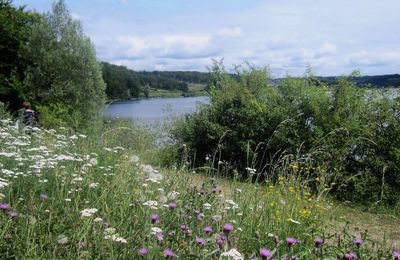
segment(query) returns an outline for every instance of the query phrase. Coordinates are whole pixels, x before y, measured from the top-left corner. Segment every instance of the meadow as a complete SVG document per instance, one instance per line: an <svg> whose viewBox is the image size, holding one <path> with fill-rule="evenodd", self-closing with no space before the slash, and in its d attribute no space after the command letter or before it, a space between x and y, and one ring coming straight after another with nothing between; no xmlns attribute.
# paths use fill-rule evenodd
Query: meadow
<svg viewBox="0 0 400 260"><path fill-rule="evenodd" d="M306 181L298 177L299 165L290 163L276 169L279 179L274 183L267 180L256 184L235 179L226 180L212 167L190 170L185 167L156 168L147 163L156 161L149 151L151 137L137 127L115 126L96 132L82 134L63 127L55 129L36 129L31 133L24 133L9 119L2 119L0 125L0 164L1 168L0 191L0 219L1 227L0 254L3 259L19 258L44 259L64 258L71 259L167 259L173 258L188 259L399 259L400 252L384 239L372 240L365 231L353 233L345 224L339 233L335 228L339 219L332 221L332 215L337 216L337 207L327 196L333 183L325 183L322 171L317 192L312 192Z"/></svg>

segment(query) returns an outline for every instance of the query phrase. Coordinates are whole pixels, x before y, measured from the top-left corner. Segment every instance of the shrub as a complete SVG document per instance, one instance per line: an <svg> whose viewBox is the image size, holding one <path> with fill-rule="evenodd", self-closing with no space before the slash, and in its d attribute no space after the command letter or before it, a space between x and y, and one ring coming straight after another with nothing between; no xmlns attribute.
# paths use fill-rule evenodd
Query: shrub
<svg viewBox="0 0 400 260"><path fill-rule="evenodd" d="M391 99L380 94L357 88L350 77L342 77L334 86L328 86L320 82L313 76L309 76L304 79L287 79L274 86L268 84L269 70L251 67L247 70L238 70L237 75L230 76L221 65L216 63L212 69L213 81L209 89L212 105L202 107L199 111L186 117L182 123L176 125L173 134L179 143L188 145L190 159L196 167L204 165L207 156L214 155L213 167L218 168L222 166L233 174L234 170L238 170L243 178L249 178L249 169L255 169L257 173L252 177L264 179L268 176L277 179L272 173L273 168L282 163L284 158L297 163L310 163L315 167L324 167L330 174L331 181L340 184L334 188L337 198L356 201L380 202L394 204L399 200L394 195L399 188L399 168L397 164L399 157L400 135L399 120L400 104L398 99ZM308 174L307 179L316 177Z"/></svg>

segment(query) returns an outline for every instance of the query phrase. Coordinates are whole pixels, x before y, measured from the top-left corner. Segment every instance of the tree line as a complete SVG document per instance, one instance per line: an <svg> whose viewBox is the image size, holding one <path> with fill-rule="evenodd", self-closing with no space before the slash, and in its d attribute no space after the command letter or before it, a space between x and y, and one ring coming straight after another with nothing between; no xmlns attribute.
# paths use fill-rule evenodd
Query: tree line
<svg viewBox="0 0 400 260"><path fill-rule="evenodd" d="M189 88L189 84L201 84L205 85L209 84L211 78L209 73L186 71L155 71L151 72L143 71L135 71L123 66L114 65L106 62L102 62L103 68L103 78L107 86L106 89L107 98L110 100L125 100L142 96L146 96L146 91L150 88L188 92Z"/></svg>

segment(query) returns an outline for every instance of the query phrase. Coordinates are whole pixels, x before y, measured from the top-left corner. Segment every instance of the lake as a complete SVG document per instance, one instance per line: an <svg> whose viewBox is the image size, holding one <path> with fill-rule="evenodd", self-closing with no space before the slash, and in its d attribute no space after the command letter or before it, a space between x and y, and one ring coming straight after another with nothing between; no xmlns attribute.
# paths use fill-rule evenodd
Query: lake
<svg viewBox="0 0 400 260"><path fill-rule="evenodd" d="M138 123L143 124L163 123L169 118L182 116L186 114L194 112L199 104L209 104L209 97L205 96L199 96L197 97L189 97L167 98L158 98L117 102L111 104L107 106L104 112L104 117L119 118L126 118L131 119Z"/></svg>

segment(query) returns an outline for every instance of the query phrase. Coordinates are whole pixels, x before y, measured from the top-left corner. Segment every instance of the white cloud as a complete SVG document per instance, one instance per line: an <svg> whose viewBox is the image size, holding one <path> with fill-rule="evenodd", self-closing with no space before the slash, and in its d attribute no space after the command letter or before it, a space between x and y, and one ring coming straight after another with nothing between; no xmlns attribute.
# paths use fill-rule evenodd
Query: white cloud
<svg viewBox="0 0 400 260"><path fill-rule="evenodd" d="M236 27L228 28L230 27L226 27L218 31L217 35L223 37L238 37L242 36L243 32L241 27Z"/></svg>
<svg viewBox="0 0 400 260"><path fill-rule="evenodd" d="M349 59L348 60L348 65L353 66L386 66L391 64L395 64L399 65L400 63L400 51L393 51L373 52L372 52L364 50L350 55Z"/></svg>
<svg viewBox="0 0 400 260"><path fill-rule="evenodd" d="M321 55L330 55L336 53L337 48L336 47L334 44L330 43L324 43L323 46L322 44L318 50L318 54Z"/></svg>

